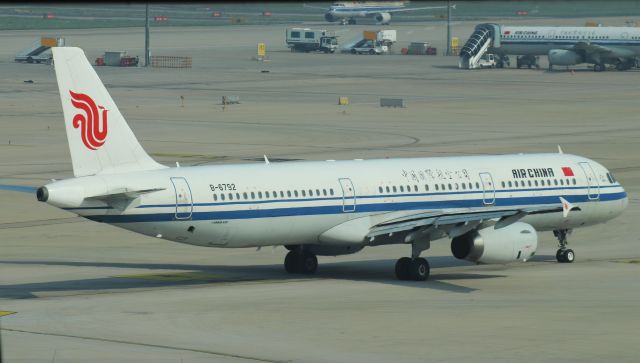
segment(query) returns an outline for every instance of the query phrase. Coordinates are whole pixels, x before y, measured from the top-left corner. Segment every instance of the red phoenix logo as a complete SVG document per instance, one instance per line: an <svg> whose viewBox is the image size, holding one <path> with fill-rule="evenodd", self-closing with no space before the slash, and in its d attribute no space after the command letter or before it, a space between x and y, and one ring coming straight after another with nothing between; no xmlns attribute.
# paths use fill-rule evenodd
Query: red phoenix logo
<svg viewBox="0 0 640 363"><path fill-rule="evenodd" d="M91 97L85 94L80 93L76 93L70 90L71 102L74 107L85 112L79 113L74 116L72 124L74 128L81 128L81 135L84 145L91 150L97 150L105 143L107 134L107 110L102 106L97 106ZM102 110L101 115L98 109Z"/></svg>

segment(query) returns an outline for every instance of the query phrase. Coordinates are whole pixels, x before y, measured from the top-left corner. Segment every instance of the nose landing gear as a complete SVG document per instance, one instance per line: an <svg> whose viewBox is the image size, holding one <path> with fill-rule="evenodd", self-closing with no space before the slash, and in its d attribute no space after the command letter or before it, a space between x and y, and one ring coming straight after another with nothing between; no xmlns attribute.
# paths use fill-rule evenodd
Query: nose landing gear
<svg viewBox="0 0 640 363"><path fill-rule="evenodd" d="M560 230L554 230L554 236L558 237L559 244L559 248L556 253L556 258L559 263L572 263L575 259L575 254L573 250L567 248L568 241L567 236L571 233L571 229L564 229Z"/></svg>

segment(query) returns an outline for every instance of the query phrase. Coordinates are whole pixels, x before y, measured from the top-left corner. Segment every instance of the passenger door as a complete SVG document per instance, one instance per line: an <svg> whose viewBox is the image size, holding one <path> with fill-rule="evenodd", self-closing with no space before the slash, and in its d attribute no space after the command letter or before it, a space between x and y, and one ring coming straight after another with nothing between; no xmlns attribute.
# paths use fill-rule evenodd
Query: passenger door
<svg viewBox="0 0 640 363"><path fill-rule="evenodd" d="M184 177L172 177L170 178L174 188L176 200L175 219L178 220L187 220L192 217L193 203L191 191L189 185L187 181Z"/></svg>
<svg viewBox="0 0 640 363"><path fill-rule="evenodd" d="M478 173L481 179L483 190L483 205L495 205L495 188L493 180L491 174L487 172Z"/></svg>
<svg viewBox="0 0 640 363"><path fill-rule="evenodd" d="M599 199L599 183L597 179L596 175L592 168L588 162L580 162L579 164L581 168L585 175L587 181L588 187L588 198L591 200L595 200Z"/></svg>
<svg viewBox="0 0 640 363"><path fill-rule="evenodd" d="M354 212L356 209L356 200L355 189L352 182L349 178L340 178L339 181L342 190L343 196L343 212Z"/></svg>

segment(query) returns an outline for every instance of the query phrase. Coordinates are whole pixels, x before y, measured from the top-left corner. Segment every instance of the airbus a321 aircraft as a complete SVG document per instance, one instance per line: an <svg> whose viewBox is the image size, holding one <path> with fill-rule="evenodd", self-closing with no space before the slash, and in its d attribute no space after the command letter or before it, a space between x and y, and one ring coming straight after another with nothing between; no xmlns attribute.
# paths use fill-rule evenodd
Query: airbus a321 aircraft
<svg viewBox="0 0 640 363"><path fill-rule="evenodd" d="M572 229L608 221L621 213L627 205L627 194L607 169L593 160L563 153L369 160L268 163L232 165L219 165L171 168L158 164L145 153L81 49L70 47L53 48L53 55L75 178L50 183L37 189L37 199L95 221L107 223L146 235L189 244L211 247L254 247L283 245L289 250L284 263L287 272L309 274L315 272L318 266L316 256L352 254L368 246L403 244L411 246L411 257L399 258L395 268L397 278L407 280L425 280L429 275L429 263L419 256L434 240L451 238L451 251L455 257L479 263L505 263L528 260L536 253L539 231L553 231L559 240L558 262L574 262L574 252L567 248L567 236Z"/></svg>
<svg viewBox="0 0 640 363"><path fill-rule="evenodd" d="M313 6L304 4L305 7L321 9L326 11L324 16L326 21L331 22L335 22L340 21L342 25L349 24L356 24L356 17L373 17L377 24L388 25L391 19L391 13L398 12L406 12L410 11L439 9L446 8L446 6L437 6L413 8L405 8L406 1L400 1L390 2L386 1L378 2L364 1L362 2L337 2L332 4L329 8Z"/></svg>

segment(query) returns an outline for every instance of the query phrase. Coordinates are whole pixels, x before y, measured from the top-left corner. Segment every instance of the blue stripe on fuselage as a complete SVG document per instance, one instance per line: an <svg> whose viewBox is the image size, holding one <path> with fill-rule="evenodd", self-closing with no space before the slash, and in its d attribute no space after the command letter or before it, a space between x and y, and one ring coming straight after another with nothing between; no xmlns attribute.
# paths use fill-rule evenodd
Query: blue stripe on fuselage
<svg viewBox="0 0 640 363"><path fill-rule="evenodd" d="M343 214L343 205L332 205L330 206L321 206L274 208L258 210L243 210L221 211L193 212L191 220L219 220L260 218L338 214ZM427 201L386 203L357 204L355 213L369 212L385 212L405 210L428 209L448 209L481 207L485 206L482 199L469 199L465 200ZM161 221L175 221L175 213L167 213L138 214L130 215L100 215L86 216L86 218L99 222L114 223L148 222ZM541 205L559 203L558 196L535 196L531 197L495 198L495 204L486 207L524 206ZM627 197L626 191L617 193L601 194L599 200L590 200L587 195L571 195L563 196L566 200L572 203L607 201L619 200Z"/></svg>

